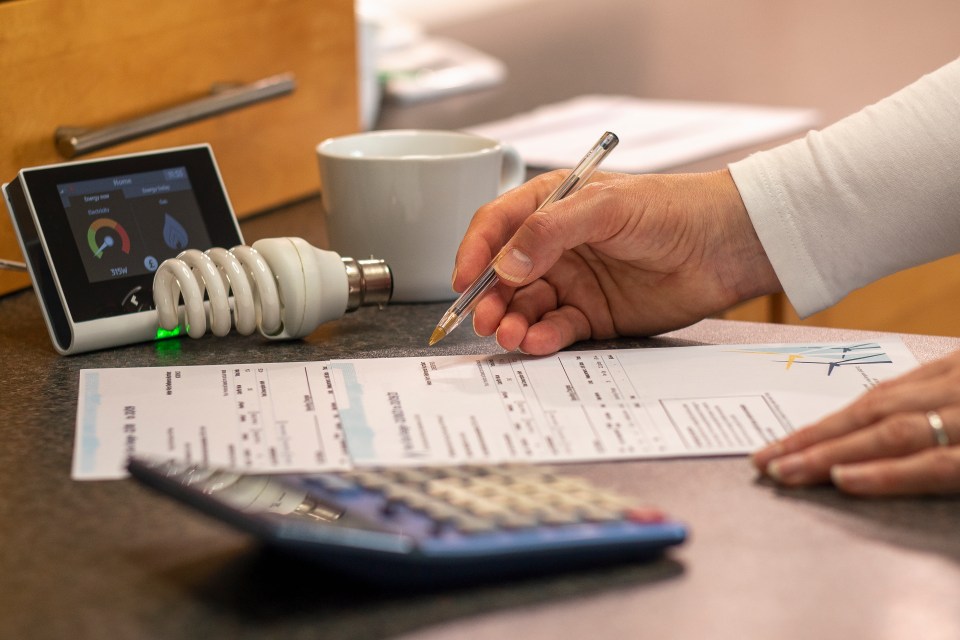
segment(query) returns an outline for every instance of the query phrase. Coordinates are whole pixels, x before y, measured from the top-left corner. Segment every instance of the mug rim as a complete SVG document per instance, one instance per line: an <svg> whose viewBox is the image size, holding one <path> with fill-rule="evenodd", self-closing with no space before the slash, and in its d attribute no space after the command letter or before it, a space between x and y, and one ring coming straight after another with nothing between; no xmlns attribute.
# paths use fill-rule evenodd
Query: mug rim
<svg viewBox="0 0 960 640"><path fill-rule="evenodd" d="M423 160L436 159L445 159L461 157L473 157L493 153L502 149L502 142L488 137L464 131L453 130L417 129L390 129L370 131L364 131L327 138L316 145L316 152L324 157L355 160L376 160L381 161L419 159ZM345 152L330 150L334 145L358 138L391 138L419 136L425 134L450 138L464 138L489 142L489 146L477 150L437 154L420 154L414 153L401 155L367 154L361 155Z"/></svg>

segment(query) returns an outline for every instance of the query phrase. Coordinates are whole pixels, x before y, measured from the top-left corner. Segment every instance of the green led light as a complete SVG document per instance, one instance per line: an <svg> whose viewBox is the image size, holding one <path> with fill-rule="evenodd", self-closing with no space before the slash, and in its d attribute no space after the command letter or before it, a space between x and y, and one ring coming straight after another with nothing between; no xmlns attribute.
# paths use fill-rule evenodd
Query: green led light
<svg viewBox="0 0 960 640"><path fill-rule="evenodd" d="M158 328L156 334L155 339L160 340L180 335L181 331L179 326L172 330L167 330L163 328Z"/></svg>

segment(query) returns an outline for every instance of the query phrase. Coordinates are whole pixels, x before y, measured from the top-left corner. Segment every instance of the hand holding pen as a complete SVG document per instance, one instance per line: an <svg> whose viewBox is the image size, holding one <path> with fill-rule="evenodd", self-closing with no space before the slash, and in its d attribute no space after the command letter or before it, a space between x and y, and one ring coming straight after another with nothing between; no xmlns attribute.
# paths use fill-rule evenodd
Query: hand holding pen
<svg viewBox="0 0 960 640"><path fill-rule="evenodd" d="M473 328L480 337L494 335L502 349L546 356L580 340L604 340L621 336L650 336L693 324L743 301L782 290L729 171L725 168L705 173L655 174L598 173L590 181L589 192L553 204L547 214L533 212L568 176L558 171L542 174L477 210L458 252L456 286L465 287L499 250L496 266L504 281L473 310Z"/></svg>
<svg viewBox="0 0 960 640"><path fill-rule="evenodd" d="M495 268L498 255L491 262L480 276L463 292L442 317L430 337L429 345L434 345L452 332L472 312L483 296L500 281ZM575 192L585 184L605 157L619 142L617 136L610 132L605 132L560 185L540 204L537 211Z"/></svg>

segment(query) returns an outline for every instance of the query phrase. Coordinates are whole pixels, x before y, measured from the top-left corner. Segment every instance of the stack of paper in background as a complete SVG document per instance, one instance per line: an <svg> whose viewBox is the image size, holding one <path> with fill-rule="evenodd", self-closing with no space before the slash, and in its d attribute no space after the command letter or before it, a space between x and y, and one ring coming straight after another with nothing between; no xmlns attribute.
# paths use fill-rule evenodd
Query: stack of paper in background
<svg viewBox="0 0 960 640"><path fill-rule="evenodd" d="M615 132L621 140L617 148L605 161L603 170L633 173L657 172L731 151L805 131L815 126L818 120L817 112L810 109L756 106L735 104L641 99L627 96L601 95L586 95L566 101L549 105L502 120L470 127L469 131L506 142L516 148L529 166L543 169L572 167L582 155L584 149L605 130Z"/></svg>

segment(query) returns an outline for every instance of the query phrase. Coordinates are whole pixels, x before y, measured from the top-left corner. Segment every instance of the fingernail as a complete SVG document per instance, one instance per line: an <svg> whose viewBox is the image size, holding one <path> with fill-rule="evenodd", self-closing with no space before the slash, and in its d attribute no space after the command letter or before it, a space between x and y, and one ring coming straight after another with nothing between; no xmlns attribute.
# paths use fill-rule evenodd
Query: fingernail
<svg viewBox="0 0 960 640"><path fill-rule="evenodd" d="M775 442L755 452L751 455L751 459L754 465L760 470L764 470L768 462L783 455L784 453L782 445L778 442Z"/></svg>
<svg viewBox="0 0 960 640"><path fill-rule="evenodd" d="M457 274L457 268L455 265L451 278L451 287L452 289L455 285Z"/></svg>
<svg viewBox="0 0 960 640"><path fill-rule="evenodd" d="M858 465L834 465L830 470L830 475L832 483L836 486L846 491L856 491L865 488L865 480L867 479L865 475Z"/></svg>
<svg viewBox="0 0 960 640"><path fill-rule="evenodd" d="M513 248L498 258L494 265L496 271L499 277L511 282L522 282L533 269L533 262L527 255L514 248Z"/></svg>
<svg viewBox="0 0 960 640"><path fill-rule="evenodd" d="M766 470L768 475L772 477L775 481L781 482L798 479L797 476L804 470L804 462L802 457L798 455L788 455L784 457L775 459L768 464Z"/></svg>

